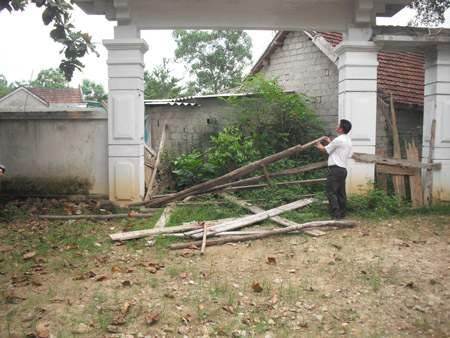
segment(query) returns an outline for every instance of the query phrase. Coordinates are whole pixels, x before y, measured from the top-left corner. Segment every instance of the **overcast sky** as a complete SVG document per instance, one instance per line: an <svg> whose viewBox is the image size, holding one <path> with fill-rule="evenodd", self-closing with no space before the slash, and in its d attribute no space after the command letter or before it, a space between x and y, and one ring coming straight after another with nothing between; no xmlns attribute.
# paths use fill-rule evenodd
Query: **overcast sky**
<svg viewBox="0 0 450 338"><path fill-rule="evenodd" d="M63 46L53 42L49 35L51 28L43 25L41 17L42 10L30 4L24 12L15 12L11 14L4 9L0 14L0 44L2 51L0 55L0 74L4 75L9 83L15 81L34 79L40 70L51 68L57 68L62 57L59 53ZM81 60L85 65L83 73L76 71L70 86L77 87L83 79L88 79L103 85L107 90L107 67L106 63L107 51L100 41L113 38L113 28L116 23L107 21L104 17L99 16L87 15L75 5L75 10L72 18L76 29L89 33L93 38L93 42L97 44L100 57L91 54ZM173 58L176 45L171 36L171 31L165 30L163 31L142 31L141 36L149 45L149 50L145 55L146 70L150 70L155 66L161 63L162 57ZM257 60L265 50L275 33L274 31L247 31L253 40L253 62ZM414 12L407 9L402 11L392 18L376 20L378 25L406 25ZM183 67L171 63L170 67L173 71L173 75L179 78L183 78L187 76ZM446 13L446 20L445 27L450 28L450 9Z"/></svg>

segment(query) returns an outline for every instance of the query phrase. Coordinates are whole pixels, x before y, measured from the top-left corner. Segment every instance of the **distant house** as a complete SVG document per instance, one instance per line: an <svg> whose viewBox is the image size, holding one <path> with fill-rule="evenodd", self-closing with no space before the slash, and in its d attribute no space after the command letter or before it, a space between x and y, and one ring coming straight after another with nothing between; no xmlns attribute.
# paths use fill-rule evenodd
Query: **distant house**
<svg viewBox="0 0 450 338"><path fill-rule="evenodd" d="M336 63L338 56L333 49L342 41L342 33L301 32L279 31L251 70L253 74L261 72L268 77L278 77L278 81L286 90L300 92L316 100L311 107L325 123L328 135L334 135L338 117L338 71ZM377 75L379 97L388 102L391 94L393 98L397 116L400 138L404 140L414 139L420 151L422 140L423 110L424 100L424 69L425 59L422 53L379 51ZM390 151L390 135L384 115L382 111L383 106L379 101L377 117L377 148L385 148ZM390 107L386 111L390 116Z"/></svg>
<svg viewBox="0 0 450 338"><path fill-rule="evenodd" d="M86 107L86 103L83 98L81 88L35 88L21 86L0 98L0 107L32 108L81 108Z"/></svg>

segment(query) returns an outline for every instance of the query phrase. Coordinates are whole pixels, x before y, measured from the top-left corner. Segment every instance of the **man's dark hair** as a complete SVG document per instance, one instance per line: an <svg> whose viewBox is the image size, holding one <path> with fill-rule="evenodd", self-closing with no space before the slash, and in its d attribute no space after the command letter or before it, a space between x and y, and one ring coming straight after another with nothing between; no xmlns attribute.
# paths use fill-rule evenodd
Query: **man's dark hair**
<svg viewBox="0 0 450 338"><path fill-rule="evenodd" d="M347 134L349 133L352 128L352 126L351 122L345 119L341 119L340 121L340 125L343 130L344 133Z"/></svg>

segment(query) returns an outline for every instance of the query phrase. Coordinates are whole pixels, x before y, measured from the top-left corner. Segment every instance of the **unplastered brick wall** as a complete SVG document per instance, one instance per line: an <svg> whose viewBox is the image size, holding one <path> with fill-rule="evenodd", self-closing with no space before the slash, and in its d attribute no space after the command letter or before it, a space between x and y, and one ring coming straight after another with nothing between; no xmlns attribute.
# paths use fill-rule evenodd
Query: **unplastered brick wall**
<svg viewBox="0 0 450 338"><path fill-rule="evenodd" d="M158 151L164 125L167 125L165 147L168 150L178 153L185 152L189 152L193 149L204 149L208 146L209 136L226 126L232 121L234 115L232 110L227 103L218 98L197 98L188 101L196 104L192 106L184 104L146 105L145 111L146 121L145 125L148 138L148 142L152 148Z"/></svg>
<svg viewBox="0 0 450 338"><path fill-rule="evenodd" d="M285 89L305 94L314 100L310 107L312 108L325 124L327 135L334 136L338 117L338 71L336 65L322 52L313 43L304 32L290 32L284 41L284 45L279 48L271 55L270 64L263 67L261 71L269 78L278 77L280 83Z"/></svg>

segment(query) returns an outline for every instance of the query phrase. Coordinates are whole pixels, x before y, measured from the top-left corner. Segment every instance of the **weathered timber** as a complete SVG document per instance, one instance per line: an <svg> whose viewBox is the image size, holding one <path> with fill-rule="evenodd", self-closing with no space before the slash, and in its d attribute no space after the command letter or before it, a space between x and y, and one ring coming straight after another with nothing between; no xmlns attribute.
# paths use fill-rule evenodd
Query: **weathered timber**
<svg viewBox="0 0 450 338"><path fill-rule="evenodd" d="M203 222L193 221L179 226L167 227L162 228L158 229L149 229L134 231L112 234L108 236L114 241L123 241L127 240L153 236L161 234L168 234L187 231L197 229L202 229ZM221 222L228 222L233 220L236 218L227 218L225 219L209 221L204 221L208 226L212 226L220 223Z"/></svg>
<svg viewBox="0 0 450 338"><path fill-rule="evenodd" d="M153 189L153 184L156 178L156 175L158 171L158 167L160 162L161 155L163 151L165 142L165 135L167 127L166 123L163 128L163 130L159 147L154 168L152 174L144 200L149 200L152 196L156 194L156 189Z"/></svg>
<svg viewBox="0 0 450 338"><path fill-rule="evenodd" d="M266 211L253 215L246 216L223 224L219 224L210 228L207 235L209 236L219 232L233 230L237 229L259 222L268 218L269 217L277 216L283 212L300 208L310 204L314 202L314 199L305 199L297 201ZM188 234L186 234L194 238L202 238L202 231L195 231L195 230Z"/></svg>
<svg viewBox="0 0 450 338"><path fill-rule="evenodd" d="M411 168L414 174L414 175L409 176L410 188L412 207L415 208L419 207L423 205L423 198L421 182L421 169L415 168ZM407 155L407 159L411 161L419 161L419 157L418 150L415 144L414 139L410 144L405 142L406 153Z"/></svg>
<svg viewBox="0 0 450 338"><path fill-rule="evenodd" d="M167 222L169 221L171 213L173 212L175 206L174 204L171 204L167 205L157 222L154 227L154 229L164 228Z"/></svg>
<svg viewBox="0 0 450 338"><path fill-rule="evenodd" d="M380 190L384 190L383 191L386 196L388 192L387 183L387 176L382 173L381 173L378 171L377 170L379 166L383 166L384 165L377 164L375 167L376 175L377 185ZM386 157L387 153L386 149L376 149L375 153L378 155Z"/></svg>
<svg viewBox="0 0 450 338"><path fill-rule="evenodd" d="M383 164L393 166L407 167L414 168L423 168L427 169L427 168L435 170L441 170L441 163L424 163L411 161L400 159L393 159L377 155L372 154L360 153L353 153L352 157L355 161L360 162L372 163Z"/></svg>
<svg viewBox="0 0 450 338"><path fill-rule="evenodd" d="M190 195L198 194L199 192L203 192L213 187L238 178L250 173L260 168L261 164L268 165L282 159L293 155L308 149L314 146L315 142L324 140L325 136L304 145L297 145L281 152L259 160L237 169L225 175L186 189L167 197L164 197L155 201L151 200L144 205L151 206L162 205L174 200L182 199Z"/></svg>
<svg viewBox="0 0 450 338"><path fill-rule="evenodd" d="M273 178L281 176L292 175L327 166L327 161L323 161L321 162L315 163L295 168L283 170L278 172L273 173L269 173L269 178ZM266 176L262 175L261 176L257 176L238 181L228 183L214 187L204 192L207 193L221 191L228 187L240 186L259 181L263 180Z"/></svg>
<svg viewBox="0 0 450 338"><path fill-rule="evenodd" d="M428 167L425 174L425 179L424 196L423 201L424 199L424 204L428 207L432 206L431 205L432 199L432 175L433 177L432 171ZM428 155L428 164L431 165L433 161L433 157L435 144L435 139L436 121L434 118L431 125L430 143Z"/></svg>
<svg viewBox="0 0 450 338"><path fill-rule="evenodd" d="M384 173L394 175L402 175L411 176L416 174L416 170L420 170L421 169L413 168L409 168L396 166L392 166L383 164L377 164L376 167L376 174L380 174Z"/></svg>
<svg viewBox="0 0 450 338"><path fill-rule="evenodd" d="M264 188L270 186L288 186L292 185L311 184L322 183L326 183L327 178L322 178L318 179L314 179L298 181L280 182L269 184L250 185L248 186L239 186L224 188L223 191L229 191L227 192L235 191L248 190Z"/></svg>
<svg viewBox="0 0 450 338"><path fill-rule="evenodd" d="M397 125L396 118L396 114L393 99L392 92L390 98L391 116L392 126L392 130L391 130L393 138L393 159L401 159L401 152ZM405 184L404 181L404 177L400 175L392 175L394 190L395 195L400 198L404 198L406 194Z"/></svg>
<svg viewBox="0 0 450 338"><path fill-rule="evenodd" d="M203 236L201 250L200 254L203 255L205 251L206 246L207 232L207 227L206 223L204 223Z"/></svg>
<svg viewBox="0 0 450 338"><path fill-rule="evenodd" d="M260 239L268 237L273 236L289 233L295 231L302 230L307 228L322 227L339 227L337 228L356 227L356 221L337 221L331 220L329 221L318 221L306 223L288 227L271 230L258 234L241 236L226 238L221 238L216 240L212 240L206 241L206 246L210 246L215 245L233 242L240 242L249 240ZM171 249L174 250L187 248L193 245L198 246L202 244L202 241L195 241L193 242L174 244L171 245Z"/></svg>
<svg viewBox="0 0 450 338"><path fill-rule="evenodd" d="M83 219L108 219L131 218L148 218L153 216L154 215L150 213L146 213L144 214L120 214L98 215L39 215L39 219L58 220Z"/></svg>
<svg viewBox="0 0 450 338"><path fill-rule="evenodd" d="M256 214L266 211L246 201L241 200L234 196L224 193L223 192L222 196L229 201L242 207ZM289 220L278 216L272 216L271 220L285 227L298 225L298 223ZM326 233L319 230L314 229L310 230L305 230L304 232L310 235L315 237L325 235Z"/></svg>

